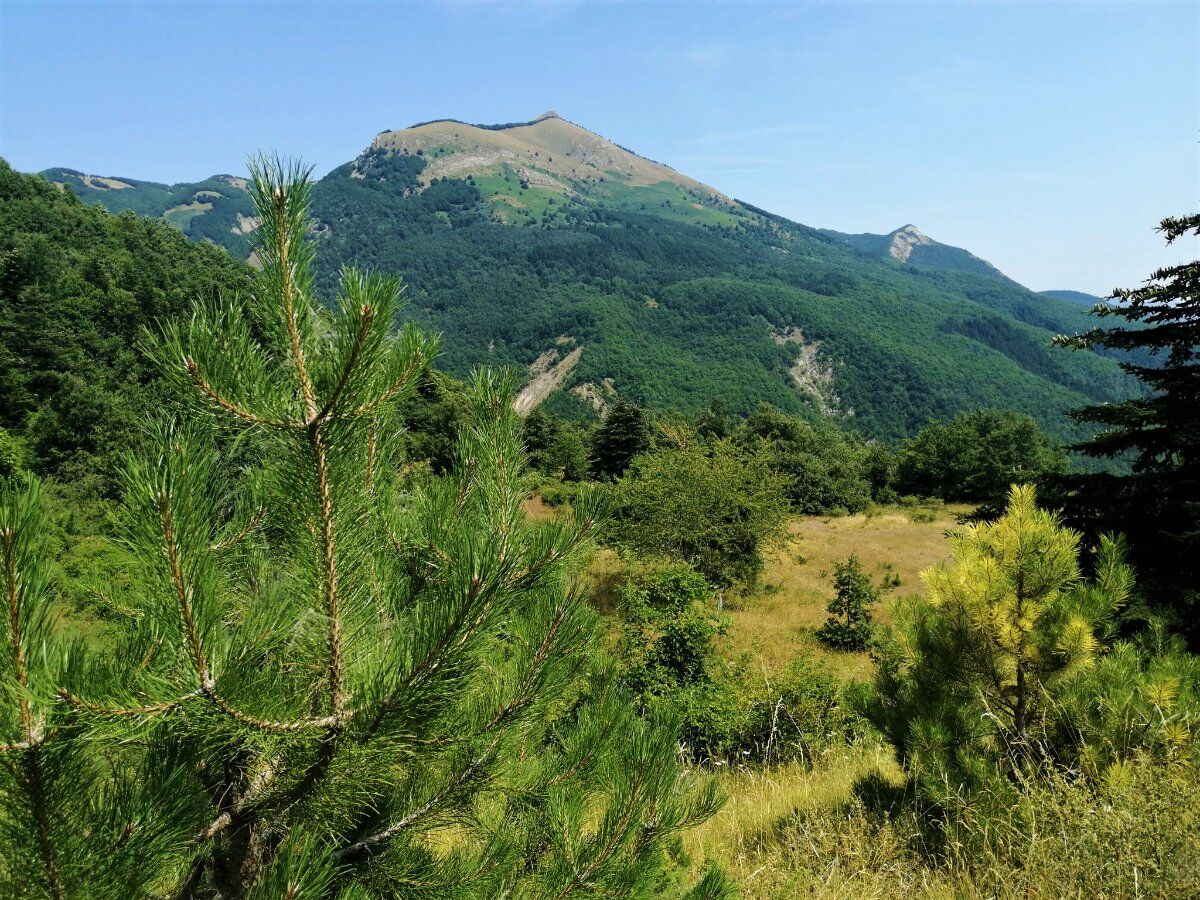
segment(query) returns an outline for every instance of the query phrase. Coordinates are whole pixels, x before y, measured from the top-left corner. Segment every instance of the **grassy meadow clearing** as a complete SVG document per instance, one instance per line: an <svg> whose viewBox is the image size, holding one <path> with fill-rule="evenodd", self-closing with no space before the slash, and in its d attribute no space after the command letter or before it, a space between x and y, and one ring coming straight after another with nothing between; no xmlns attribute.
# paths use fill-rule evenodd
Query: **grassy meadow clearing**
<svg viewBox="0 0 1200 900"><path fill-rule="evenodd" d="M972 895L971 886L952 873L922 866L899 829L906 823L891 823L868 812L860 793L863 783L899 791L904 777L890 748L872 740L827 750L811 767L795 761L768 767L719 764L696 775L717 780L727 800L717 815L687 834L684 848L698 871L706 859L716 861L729 873L747 899L787 896L888 897L916 889L918 896L945 897ZM723 605L731 623L720 647L729 662L761 671L768 681L801 654L841 679L865 681L872 675L872 661L867 653L840 653L826 648L814 634L828 616L826 606L833 595L831 581L834 564L855 554L878 586L889 585L874 612L878 621L888 623L891 601L903 595L925 592L922 571L950 557L947 535L972 508L966 504L873 507L864 513L842 516L798 516L789 523L785 540L767 553L760 583L751 591L726 596ZM626 570L617 552L599 548L579 580L598 608L613 613ZM558 512L536 495L525 504L526 513L535 520L549 520Z"/></svg>
<svg viewBox="0 0 1200 900"><path fill-rule="evenodd" d="M695 876L713 861L728 874L745 900L804 897L850 900L854 898L1032 898L1089 897L1122 898L1193 896L1200 879L1200 786L1186 765L1164 769L1137 762L1114 771L1100 807L1084 785L1058 775L1029 786L1029 792L1008 814L931 826L906 802L906 779L891 747L874 736L820 749L811 765L794 760L774 765L719 763L692 771L697 780L715 779L726 799L718 814L685 834L683 848ZM826 648L814 634L826 618L834 565L854 553L883 592L874 614L880 623L890 622L890 607L899 597L927 591L920 573L950 557L949 539L971 506L926 504L921 506L877 506L859 515L794 517L785 540L769 552L757 588L725 597L724 610L731 623L720 650L730 663L760 670L765 680L782 674L790 661L803 656L843 681L867 681L874 672L868 653L840 653ZM602 548L581 576L582 586L601 609L613 612L626 571L618 554ZM532 518L552 518L557 512L536 496L525 507ZM1163 834L1178 835L1168 847Z"/></svg>

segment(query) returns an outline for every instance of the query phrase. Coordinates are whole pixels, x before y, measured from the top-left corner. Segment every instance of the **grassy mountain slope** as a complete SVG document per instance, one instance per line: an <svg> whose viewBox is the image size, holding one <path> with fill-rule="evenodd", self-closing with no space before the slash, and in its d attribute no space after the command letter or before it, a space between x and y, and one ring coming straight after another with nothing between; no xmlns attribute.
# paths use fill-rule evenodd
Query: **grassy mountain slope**
<svg viewBox="0 0 1200 900"><path fill-rule="evenodd" d="M551 206L569 199L586 199L612 208L650 210L662 217L699 224L732 224L752 216L747 210L719 192L668 167L642 157L548 111L531 122L502 126L475 126L453 120L442 120L377 135L368 153L388 153L421 157L426 165L417 178L420 189L440 178L471 178L485 203L501 222L520 224L536 219ZM364 174L356 165L353 175Z"/></svg>
<svg viewBox="0 0 1200 900"><path fill-rule="evenodd" d="M1022 409L1065 437L1071 427L1060 415L1069 407L1126 396L1131 385L1110 361L1090 353L1068 353L1048 347L1051 334L1087 327L1085 312L1077 304L1029 292L969 253L932 242L913 228L874 238L904 242L906 258L791 222L735 200L550 113L532 122L479 127L447 119L380 134L360 156L321 179L313 193L322 287L330 291L343 264L401 273L409 283L410 314L446 336L443 365L458 375L481 363L527 366L532 382L528 403L541 398L560 414L592 415L620 396L648 406L695 411L720 396L732 413L746 413L763 401L795 414L835 414L873 436L896 440L930 420L986 405ZM104 203L127 190L95 190Z"/></svg>

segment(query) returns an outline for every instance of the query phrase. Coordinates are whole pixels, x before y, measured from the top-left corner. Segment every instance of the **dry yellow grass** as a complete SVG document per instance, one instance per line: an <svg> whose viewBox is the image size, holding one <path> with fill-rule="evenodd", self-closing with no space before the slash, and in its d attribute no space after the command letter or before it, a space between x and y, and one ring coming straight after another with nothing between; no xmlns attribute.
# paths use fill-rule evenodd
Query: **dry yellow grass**
<svg viewBox="0 0 1200 900"><path fill-rule="evenodd" d="M925 593L920 573L950 556L947 532L957 529L959 517L971 511L970 505L952 505L920 512L932 513L931 521L916 521L916 511L900 507L882 507L866 513L840 517L802 516L790 522L787 540L768 554L759 587L748 593L729 597L724 609L733 622L723 650L729 658L744 662L769 675L784 669L800 652L820 658L835 675L848 680L870 678L871 666L868 654L829 652L814 635L828 615L826 605L833 595L832 580L834 565L854 553L879 585L886 576L899 576L900 585L886 592L874 615L880 622L889 622L891 605L898 597ZM618 555L604 548L596 553L581 575L581 587L601 611L612 612L625 570ZM563 513L534 494L523 507L533 521L547 521Z"/></svg>
<svg viewBox="0 0 1200 900"><path fill-rule="evenodd" d="M932 522L916 522L908 510L890 507L870 513L841 517L802 517L791 522L788 541L768 556L760 588L747 595L733 599L727 609L733 621L728 650L739 658L748 655L769 672L778 671L803 650L825 658L834 672L845 678L864 678L870 673L870 661L866 654L829 653L815 638L815 631L827 618L826 606L832 595L833 565L854 553L879 584L886 575L899 575L900 585L887 593L875 614L880 621L889 621L889 607L894 598L925 591L919 573L950 556L946 532L957 527L957 517L970 508L957 505L935 510Z"/></svg>
<svg viewBox="0 0 1200 900"><path fill-rule="evenodd" d="M903 896L931 900L986 896L972 889L961 872L929 866L915 856L901 829L867 816L861 803L855 799L855 787L871 774L897 786L903 776L890 752L877 747L846 747L827 756L810 769L796 763L765 769L747 768L715 775L728 797L719 814L686 834L683 841L690 861L697 873L706 860L716 861L737 886L742 900L775 900L779 898L805 897L832 900L879 900Z"/></svg>
<svg viewBox="0 0 1200 900"><path fill-rule="evenodd" d="M856 783L873 772L898 779L899 771L891 752L876 747L845 747L821 760L812 769L796 762L770 768L744 767L721 772L715 776L726 796L726 803L715 816L686 834L685 845L691 857L721 859L742 882L749 874L750 868L764 854L776 848L778 828L801 812L836 808L848 800Z"/></svg>

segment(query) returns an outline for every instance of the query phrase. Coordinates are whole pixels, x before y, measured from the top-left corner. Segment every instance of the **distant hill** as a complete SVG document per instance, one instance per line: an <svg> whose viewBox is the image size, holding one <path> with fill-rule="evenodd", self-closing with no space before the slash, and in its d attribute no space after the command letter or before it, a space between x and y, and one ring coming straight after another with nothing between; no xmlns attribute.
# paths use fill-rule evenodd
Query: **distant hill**
<svg viewBox="0 0 1200 900"><path fill-rule="evenodd" d="M69 189L86 202L98 204L115 213L131 211L141 215L164 220L195 240L206 239L226 248L233 255L244 259L250 254L251 245L248 236L257 226L245 179L229 175L217 175L199 182L170 185L127 178L102 177L67 168L52 168L39 173L48 180Z"/></svg>
<svg viewBox="0 0 1200 900"><path fill-rule="evenodd" d="M157 322L187 316L199 298L213 299L249 290L251 270L214 246L187 241L178 231L158 221L132 216L114 217L33 176L18 174L0 159L0 428L23 439L37 472L57 476L67 490L93 497L112 492L120 456L141 436L148 418L161 407L161 391L149 388L158 372L136 346Z"/></svg>
<svg viewBox="0 0 1200 900"><path fill-rule="evenodd" d="M922 232L915 225L909 224L884 235L866 233L862 234L847 234L822 228L822 233L853 248L858 251L878 258L894 260L901 264L973 273L997 278L1016 284L990 263L963 249L937 242Z"/></svg>
<svg viewBox="0 0 1200 900"><path fill-rule="evenodd" d="M380 133L358 157L335 169L315 185L313 198L322 291L330 292L344 263L403 274L409 285L410 315L445 336L443 366L460 375L481 364L513 364L530 373L525 408L540 402L565 415L596 415L620 396L650 407L696 411L720 397L732 413L746 413L765 402L794 414L837 417L872 436L897 440L934 419L983 406L1026 410L1059 434L1070 435L1065 409L1129 395L1131 382L1110 360L1090 352L1071 353L1049 347L1052 334L1089 328L1087 313L1076 303L1032 293L968 252L934 242L910 226L883 237L822 232L752 207L550 113L529 122L484 127L447 119ZM74 177L106 207L143 183L120 189ZM216 211L216 203L189 221L189 234ZM160 186L181 201L194 186Z"/></svg>
<svg viewBox="0 0 1200 900"><path fill-rule="evenodd" d="M1088 293L1070 290L1051 290L1038 292L1043 296L1065 301L1087 308L1106 302L1104 298Z"/></svg>

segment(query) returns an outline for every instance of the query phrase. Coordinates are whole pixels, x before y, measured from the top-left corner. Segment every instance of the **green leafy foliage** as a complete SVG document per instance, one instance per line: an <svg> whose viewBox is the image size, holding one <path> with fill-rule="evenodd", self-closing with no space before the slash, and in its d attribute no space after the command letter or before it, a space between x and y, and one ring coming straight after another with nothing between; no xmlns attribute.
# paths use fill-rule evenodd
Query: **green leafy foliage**
<svg viewBox="0 0 1200 900"><path fill-rule="evenodd" d="M761 442L772 470L783 480L785 493L794 511L807 514L850 513L861 512L874 500L889 499L892 463L890 451L883 445L867 445L860 436L826 420L813 423L792 417L768 408L760 408L748 417L736 433L736 440L745 447Z"/></svg>
<svg viewBox="0 0 1200 900"><path fill-rule="evenodd" d="M695 760L778 762L796 759L811 762L817 752L856 733L857 719L842 703L835 680L806 658L798 658L776 678L759 677L750 667L725 661L718 646L730 623L717 609L716 592L703 577L687 567L670 564L633 576L622 588L619 610L621 618L619 650L625 682L643 715L659 708L681 718L683 741Z"/></svg>
<svg viewBox="0 0 1200 900"><path fill-rule="evenodd" d="M946 423L935 422L922 429L918 435L904 444L898 455L895 489L902 494L936 497L948 501L962 501L980 503L988 513L998 514L1003 507L1011 484L1032 483L1066 469L1066 453L1030 417L1010 411L982 410L961 415Z"/></svg>
<svg viewBox="0 0 1200 900"><path fill-rule="evenodd" d="M747 451L727 440L706 445L696 442L653 450L638 457L617 487L611 534L617 544L642 554L667 556L687 562L712 583L720 586L753 582L761 569L763 550L781 537L788 510L781 479L771 471L767 455L756 449Z"/></svg>
<svg viewBox="0 0 1200 900"><path fill-rule="evenodd" d="M524 421L523 434L530 465L538 472L567 481L578 481L586 476L588 469L588 457L583 432L578 424L534 410Z"/></svg>
<svg viewBox="0 0 1200 900"><path fill-rule="evenodd" d="M714 640L728 628L728 620L715 612L715 592L702 576L686 567L666 567L643 578L629 581L621 591L620 608L622 619L622 655L626 662L626 680L637 695L660 694L708 680Z"/></svg>
<svg viewBox="0 0 1200 900"><path fill-rule="evenodd" d="M136 442L140 426L159 402L155 371L136 348L143 330L158 321L187 315L195 302L233 296L250 287L249 270L214 247L188 243L177 231L163 224L130 215L116 217L83 203L38 178L17 174L0 161L0 397L0 425L27 446L30 469L65 480L83 500L115 491L118 453Z"/></svg>
<svg viewBox="0 0 1200 900"><path fill-rule="evenodd" d="M831 616L817 632L818 638L826 645L841 651L864 651L870 646L873 634L873 618L870 607L878 601L878 592L873 585L870 575L864 571L857 557L852 555L845 561L835 564L834 582L835 596L826 607Z"/></svg>
<svg viewBox="0 0 1200 900"><path fill-rule="evenodd" d="M0 428L0 478L6 478L11 477L24 470L26 465L26 451L20 442L4 428Z"/></svg>

